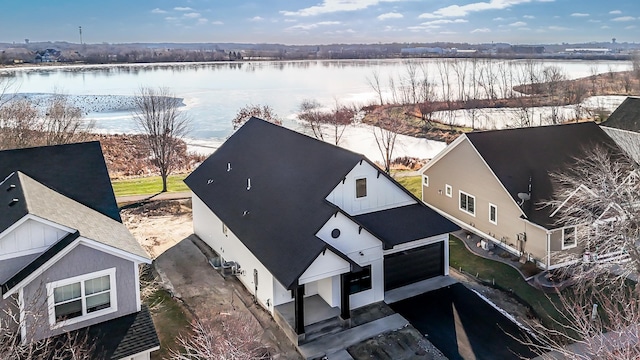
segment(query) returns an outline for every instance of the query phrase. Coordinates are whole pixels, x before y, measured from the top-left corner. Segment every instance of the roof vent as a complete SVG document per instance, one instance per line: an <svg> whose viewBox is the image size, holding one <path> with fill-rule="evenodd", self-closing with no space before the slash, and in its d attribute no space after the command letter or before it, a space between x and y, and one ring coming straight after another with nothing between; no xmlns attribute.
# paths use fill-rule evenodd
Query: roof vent
<svg viewBox="0 0 640 360"><path fill-rule="evenodd" d="M250 190L251 188L251 180L249 177L247 180L247 190Z"/></svg>
<svg viewBox="0 0 640 360"><path fill-rule="evenodd" d="M227 165L227 172L231 171L232 168L231 167L230 161Z"/></svg>
<svg viewBox="0 0 640 360"><path fill-rule="evenodd" d="M249 213L249 211L245 210L242 215L243 217L248 215Z"/></svg>
<svg viewBox="0 0 640 360"><path fill-rule="evenodd" d="M10 191L14 189L15 187L16 189L16 185L14 184L10 184L8 188L7 187L7 191Z"/></svg>
<svg viewBox="0 0 640 360"><path fill-rule="evenodd" d="M207 181L207 185L209 185L213 183L215 181L212 179L208 179Z"/></svg>
<svg viewBox="0 0 640 360"><path fill-rule="evenodd" d="M19 199L15 198L13 198L9 204L9 206L13 206L19 202Z"/></svg>

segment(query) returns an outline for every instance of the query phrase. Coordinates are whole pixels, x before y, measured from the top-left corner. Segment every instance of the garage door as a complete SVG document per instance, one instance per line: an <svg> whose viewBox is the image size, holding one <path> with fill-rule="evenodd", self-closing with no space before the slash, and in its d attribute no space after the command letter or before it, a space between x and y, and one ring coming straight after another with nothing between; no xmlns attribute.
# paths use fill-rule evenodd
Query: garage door
<svg viewBox="0 0 640 360"><path fill-rule="evenodd" d="M384 256L385 290L390 290L419 281L444 274L444 242L439 242L433 244Z"/></svg>

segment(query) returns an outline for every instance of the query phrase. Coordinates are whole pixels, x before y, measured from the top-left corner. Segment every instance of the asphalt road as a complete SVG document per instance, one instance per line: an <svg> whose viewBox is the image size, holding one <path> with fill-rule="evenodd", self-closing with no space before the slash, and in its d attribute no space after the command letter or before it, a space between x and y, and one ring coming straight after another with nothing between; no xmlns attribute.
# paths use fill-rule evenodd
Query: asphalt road
<svg viewBox="0 0 640 360"><path fill-rule="evenodd" d="M522 333L520 328L462 284L459 283L398 302L391 305L392 309L403 316L443 353L450 360L462 359L466 360L477 359L510 359L531 358L537 356L526 347L508 335L517 336Z"/></svg>

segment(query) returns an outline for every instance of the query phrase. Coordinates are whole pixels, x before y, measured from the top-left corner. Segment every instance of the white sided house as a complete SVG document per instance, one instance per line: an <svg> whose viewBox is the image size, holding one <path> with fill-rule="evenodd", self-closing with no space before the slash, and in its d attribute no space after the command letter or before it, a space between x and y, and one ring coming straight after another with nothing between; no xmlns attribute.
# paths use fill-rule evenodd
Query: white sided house
<svg viewBox="0 0 640 360"><path fill-rule="evenodd" d="M615 143L599 126L592 122L468 133L460 136L421 169L422 177L423 201L463 228L491 241L514 254L535 262L540 268L551 269L567 265L567 253L577 259L585 251L578 237L582 232L575 226L565 226L554 217L558 209L540 205L542 201L553 199L554 191L551 174L569 171L590 146L617 147ZM590 191L584 187L574 191Z"/></svg>
<svg viewBox="0 0 640 360"><path fill-rule="evenodd" d="M193 212L194 232L233 267L238 278L255 297L255 301L268 310L283 327L289 326L299 341L304 339L305 327L329 317L350 318L350 310L384 300L386 291L434 277L448 275L448 233L459 228L427 207L363 156L253 117L232 136L185 180L193 193Z"/></svg>
<svg viewBox="0 0 640 360"><path fill-rule="evenodd" d="M149 360L151 352L159 349L159 342L148 309L142 305L140 297L139 265L151 260L128 230L121 222L98 142L0 152L0 174L13 169L11 173L0 181L0 320L18 334L23 344L43 343L45 339L66 337L70 332L88 338L87 348L92 347L91 359L132 360ZM22 171L34 173L41 181L36 180ZM5 315L15 313L15 322ZM61 161L57 174L55 169L58 161ZM85 205L69 197L82 200ZM101 186L109 186L105 192ZM77 171L68 163L75 164Z"/></svg>

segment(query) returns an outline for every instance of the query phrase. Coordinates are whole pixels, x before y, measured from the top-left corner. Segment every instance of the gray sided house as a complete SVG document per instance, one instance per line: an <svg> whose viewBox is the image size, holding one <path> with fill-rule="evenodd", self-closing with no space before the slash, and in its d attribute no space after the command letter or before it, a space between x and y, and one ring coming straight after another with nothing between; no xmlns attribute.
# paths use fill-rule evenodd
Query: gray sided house
<svg viewBox="0 0 640 360"><path fill-rule="evenodd" d="M233 135L185 180L193 193L194 232L219 254L260 305L267 309L295 341L305 341L306 326L338 316L347 323L352 309L383 300L390 291L431 278L448 275L448 233L459 228L429 208L363 156L253 117Z"/></svg>
<svg viewBox="0 0 640 360"><path fill-rule="evenodd" d="M93 142L18 150L0 151L0 238L0 309L13 311L19 315L20 323L15 325L23 343L36 342L70 332L86 332L95 346L94 359L148 360L151 352L158 349L159 342L148 310L140 302L139 264L150 263L149 257L121 221L115 201L99 143Z"/></svg>
<svg viewBox="0 0 640 360"><path fill-rule="evenodd" d="M586 149L593 146L617 147L614 141L594 122L467 133L460 136L421 169L422 177L423 201L465 229L485 238L515 254L536 262L540 268L549 269L564 266L552 254L564 252L579 253L583 251L578 245L575 227L564 227L554 218L553 209L539 206L540 202L551 199L554 191L550 174L570 169L577 158L583 156Z"/></svg>

